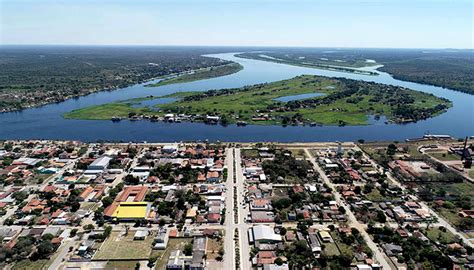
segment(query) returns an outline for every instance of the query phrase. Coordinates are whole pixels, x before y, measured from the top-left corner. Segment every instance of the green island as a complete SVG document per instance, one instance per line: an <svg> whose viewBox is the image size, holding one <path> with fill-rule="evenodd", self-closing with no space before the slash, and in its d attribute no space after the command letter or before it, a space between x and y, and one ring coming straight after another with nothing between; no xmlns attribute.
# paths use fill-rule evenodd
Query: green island
<svg viewBox="0 0 474 270"><path fill-rule="evenodd" d="M360 68L373 66L378 63L373 63L364 61L350 62L326 61L318 60L320 61L304 61L304 59L279 58L273 56L269 56L265 54L255 53L248 52L250 53L242 53L234 55L237 57L256 60L265 61L296 66L314 68L321 69L330 70L349 73L354 73L359 74L375 76L379 74L377 72L360 69Z"/></svg>
<svg viewBox="0 0 474 270"><path fill-rule="evenodd" d="M281 125L298 125L302 124L317 125L369 125L369 115L377 117L384 116L390 121L398 123L411 122L426 119L442 113L448 109L452 104L449 100L425 93L401 87L340 78L331 78L309 75L303 75L291 79L270 83L261 84L234 89L212 90L204 92L179 92L159 98L177 98L169 103L156 105L151 107L136 107L140 102L146 99L157 99L152 96L78 109L65 114L64 118L100 120L116 118L128 118L132 120L146 119L159 120L170 120L165 117L179 117L186 121L202 121L207 122L211 120L225 125L233 123L242 124ZM318 95L301 99L284 102L275 99L300 95L312 94Z"/></svg>
<svg viewBox="0 0 474 270"><path fill-rule="evenodd" d="M156 87L169 84L182 83L200 80L207 79L229 75L237 72L243 69L243 66L237 63L231 63L227 64L194 70L191 72L182 73L175 76L164 79L156 83L148 84L144 86L148 87Z"/></svg>

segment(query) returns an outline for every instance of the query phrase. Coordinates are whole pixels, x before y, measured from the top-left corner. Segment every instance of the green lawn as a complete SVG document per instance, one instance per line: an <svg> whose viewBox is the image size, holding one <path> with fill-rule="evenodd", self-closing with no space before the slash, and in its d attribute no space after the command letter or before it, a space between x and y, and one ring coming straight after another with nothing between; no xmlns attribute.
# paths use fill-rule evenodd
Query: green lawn
<svg viewBox="0 0 474 270"><path fill-rule="evenodd" d="M128 236L122 237L119 232L112 232L111 234L100 247L96 253L94 257L95 260L105 260L109 259L111 260L144 259L148 259L152 249L153 236L149 235L145 240L133 240L134 235L135 231L130 231Z"/></svg>
<svg viewBox="0 0 474 270"><path fill-rule="evenodd" d="M429 155L439 160L444 161L460 160L460 157L454 154L453 154L446 152L430 152Z"/></svg>
<svg viewBox="0 0 474 270"><path fill-rule="evenodd" d="M39 270L48 269L50 262L49 260L39 260L35 261L29 260L24 260L16 263L15 264L12 268L12 270Z"/></svg>
<svg viewBox="0 0 474 270"><path fill-rule="evenodd" d="M445 232L441 231L438 227L433 227L428 230L426 234L429 239L434 242L439 242L443 244L449 244L454 242L455 240L455 236L449 231L445 230Z"/></svg>
<svg viewBox="0 0 474 270"><path fill-rule="evenodd" d="M67 119L72 119L95 120L109 120L113 117L127 118L130 113L140 114L149 113L152 111L148 108L133 108L130 103L110 103L106 104L87 107L75 110L64 114L63 117Z"/></svg>
<svg viewBox="0 0 474 270"><path fill-rule="evenodd" d="M241 155L242 157L251 158L255 158L259 157L259 154L257 149L242 149L241 151Z"/></svg>
<svg viewBox="0 0 474 270"><path fill-rule="evenodd" d="M468 173L469 177L474 178L474 169L471 169Z"/></svg>
<svg viewBox="0 0 474 270"><path fill-rule="evenodd" d="M243 66L237 63L230 63L230 64L213 67L207 68L202 69L194 71L194 73L187 73L171 78L162 80L157 83L145 85L147 87L156 87L169 84L182 83L200 80L218 77L232 74L237 72L243 69Z"/></svg>
<svg viewBox="0 0 474 270"><path fill-rule="evenodd" d="M132 270L136 269L135 266L136 268L137 261L110 261L106 263L105 270Z"/></svg>
<svg viewBox="0 0 474 270"><path fill-rule="evenodd" d="M334 243L325 243L323 244L324 246L323 253L327 256L329 257L334 256L338 256L340 253L338 248L336 244Z"/></svg>
<svg viewBox="0 0 474 270"><path fill-rule="evenodd" d="M367 198L365 199L375 202L380 202L389 199L388 197L384 196L381 195L379 189L375 188L373 188L371 192L363 195Z"/></svg>

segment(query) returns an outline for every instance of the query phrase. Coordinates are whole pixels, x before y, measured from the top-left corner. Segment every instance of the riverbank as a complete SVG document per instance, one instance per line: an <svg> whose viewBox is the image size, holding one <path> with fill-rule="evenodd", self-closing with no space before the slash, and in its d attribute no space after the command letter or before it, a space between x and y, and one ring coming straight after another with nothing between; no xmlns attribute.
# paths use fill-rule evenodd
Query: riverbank
<svg viewBox="0 0 474 270"><path fill-rule="evenodd" d="M156 87L170 84L191 82L201 80L230 75L237 72L241 71L243 68L243 66L237 63L231 63L223 65L214 66L191 71L179 74L162 80L156 83L146 84L145 87Z"/></svg>
<svg viewBox="0 0 474 270"><path fill-rule="evenodd" d="M200 121L208 123L220 123L224 125L235 123L239 125L315 125L342 126L369 125L369 116L384 117L395 123L402 123L413 122L429 118L442 113L452 105L449 101L432 95L400 87L343 79L337 79L318 76L303 75L288 80L233 89L213 90L205 92L179 92L160 97L147 97L83 108L66 113L64 117L70 119L95 120L117 120L122 119L139 120L148 119L159 121L175 122L180 121ZM288 96L291 101L283 102L277 100ZM156 104L148 102L142 106L139 105L146 100L151 101L156 100ZM175 98L170 102L159 102L166 98ZM290 99L302 95L303 99ZM315 96L308 98L308 93Z"/></svg>
<svg viewBox="0 0 474 270"><path fill-rule="evenodd" d="M243 53L239 54L234 55L240 58L271 62L275 63L291 65L295 66L311 68L342 72L349 73L365 75L376 76L379 74L374 71L365 70L361 69L364 67L352 68L352 67L332 65L313 63L307 63L295 61L291 61L277 58L269 57L265 57L261 54L257 55L250 53Z"/></svg>

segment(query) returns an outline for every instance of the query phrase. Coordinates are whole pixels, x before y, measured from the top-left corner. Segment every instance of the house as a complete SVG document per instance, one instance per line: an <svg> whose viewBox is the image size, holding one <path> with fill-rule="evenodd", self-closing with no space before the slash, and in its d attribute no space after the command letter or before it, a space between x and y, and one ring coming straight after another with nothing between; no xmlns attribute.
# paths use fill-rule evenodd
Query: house
<svg viewBox="0 0 474 270"><path fill-rule="evenodd" d="M323 242L332 242L332 238L330 234L328 233L330 232L324 231L318 231L319 235Z"/></svg>
<svg viewBox="0 0 474 270"><path fill-rule="evenodd" d="M267 264L273 264L276 258L276 253L273 251L259 251L257 254L256 258L257 258L256 264L259 266Z"/></svg>
<svg viewBox="0 0 474 270"><path fill-rule="evenodd" d="M209 171L208 173L207 171L206 177L206 181L211 183L215 183L220 181L220 176L218 171Z"/></svg>
<svg viewBox="0 0 474 270"><path fill-rule="evenodd" d="M321 253L322 249L321 244L316 235L317 234L309 234L308 237L308 241L311 249L313 253L317 253L317 254Z"/></svg>
<svg viewBox="0 0 474 270"><path fill-rule="evenodd" d="M221 214L217 213L211 213L207 215L207 219L209 223L220 223L221 219Z"/></svg>
<svg viewBox="0 0 474 270"><path fill-rule="evenodd" d="M274 222L275 216L273 212L261 211L252 211L251 214L251 218L252 222L257 223L267 223Z"/></svg>
<svg viewBox="0 0 474 270"><path fill-rule="evenodd" d="M204 258L206 250L207 244L207 237L203 236L195 236L193 242L193 252L191 264L189 267L190 270L204 270Z"/></svg>
<svg viewBox="0 0 474 270"><path fill-rule="evenodd" d="M145 239L148 235L148 231L146 230L138 230L135 232L134 239L135 240L145 240Z"/></svg>
<svg viewBox="0 0 474 270"><path fill-rule="evenodd" d="M403 252L403 250L401 246L393 244L392 244L387 243L383 245L383 249L384 248L387 255L390 256L394 256Z"/></svg>
<svg viewBox="0 0 474 270"><path fill-rule="evenodd" d="M255 211L267 211L272 210L272 208L270 200L266 199L252 199L250 202L250 210Z"/></svg>
<svg viewBox="0 0 474 270"><path fill-rule="evenodd" d="M278 264L267 264L263 265L263 270L289 270L289 268L288 264L276 265Z"/></svg>
<svg viewBox="0 0 474 270"><path fill-rule="evenodd" d="M105 191L106 187L105 185L98 185L94 187L90 186L89 186L84 189L79 196L79 200L82 201L87 201L96 202L100 200L100 199L103 195Z"/></svg>
<svg viewBox="0 0 474 270"><path fill-rule="evenodd" d="M190 257L189 256L185 256L180 250L172 250L167 263L166 268L168 270L184 270L185 268L185 260L190 259Z"/></svg>

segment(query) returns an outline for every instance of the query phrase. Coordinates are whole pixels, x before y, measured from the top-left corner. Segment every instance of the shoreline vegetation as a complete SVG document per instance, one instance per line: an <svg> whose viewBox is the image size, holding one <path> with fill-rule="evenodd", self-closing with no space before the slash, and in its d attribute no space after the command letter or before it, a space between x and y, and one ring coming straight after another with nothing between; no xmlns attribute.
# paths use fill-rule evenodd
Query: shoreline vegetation
<svg viewBox="0 0 474 270"><path fill-rule="evenodd" d="M242 70L243 66L238 63L233 62L228 64L223 65L213 66L196 70L189 71L166 78L156 83L146 84L145 87L156 87L170 84L183 83L201 80L219 77L233 74L238 72Z"/></svg>
<svg viewBox="0 0 474 270"><path fill-rule="evenodd" d="M308 125L312 126L329 125L335 126L356 125L369 125L369 116L373 116L376 120L384 117L388 122L397 123L405 123L414 122L436 116L446 111L452 104L449 100L429 94L400 87L375 83L339 78L332 78L309 75L303 75L287 80L232 89L214 90L203 92L180 92L160 97L151 96L83 108L64 114L65 118L71 119L119 121L123 119L128 119L132 121L141 120L176 122L184 121L226 125L235 124L243 126L248 124L263 125ZM317 93L322 95L316 97L280 102L277 98ZM139 107L144 100L151 101L165 98L175 98L170 102Z"/></svg>
<svg viewBox="0 0 474 270"><path fill-rule="evenodd" d="M288 48L284 49L270 49L264 52L246 52L236 55L237 57L288 64L298 66L322 69L330 69L342 71L346 68L353 69L368 67L376 65L382 65L377 70L388 73L394 78L400 80L441 87L456 91L474 95L474 51L461 49L453 50L433 50L411 49L336 49L322 48L318 49L314 48Z"/></svg>
<svg viewBox="0 0 474 270"><path fill-rule="evenodd" d="M72 46L58 47L20 47L11 46L2 48L0 52L0 113L16 111L56 103L102 91L111 91L159 78L167 77L172 74L177 74L232 63L221 59L202 55L223 51L219 49L201 49L197 48L189 50L163 47L148 47L139 49L124 47L76 47Z"/></svg>
<svg viewBox="0 0 474 270"><path fill-rule="evenodd" d="M358 74L374 76L378 76L378 73L374 71L362 70L358 68L374 66L372 63L367 63L367 65L360 65L352 67L342 65L342 63L337 63L331 62L331 64L320 63L310 62L297 61L281 59L281 58L270 57L263 54L247 53L241 53L235 55L236 57L255 60L264 61L282 64L286 64L296 66L327 70Z"/></svg>

